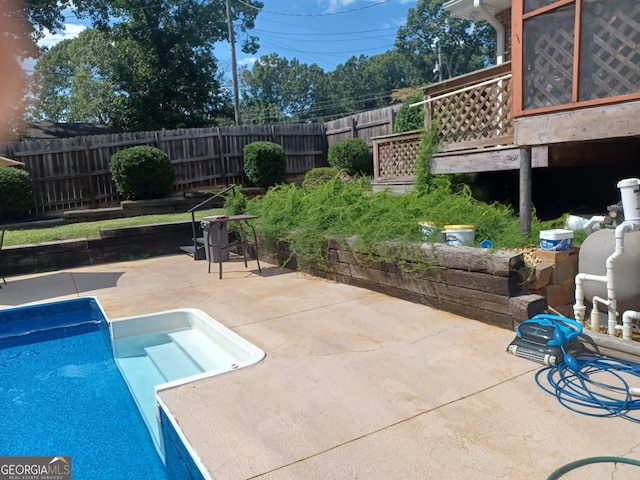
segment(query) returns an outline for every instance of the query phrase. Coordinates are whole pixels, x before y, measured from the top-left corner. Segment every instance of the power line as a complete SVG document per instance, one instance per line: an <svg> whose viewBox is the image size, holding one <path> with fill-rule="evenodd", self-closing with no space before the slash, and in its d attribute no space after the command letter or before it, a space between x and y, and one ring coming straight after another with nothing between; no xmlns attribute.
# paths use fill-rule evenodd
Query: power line
<svg viewBox="0 0 640 480"><path fill-rule="evenodd" d="M397 27L388 27L386 28L375 29L369 30L357 31L337 32L315 33L295 33L272 31L257 29L251 30L259 33L261 32L265 33L282 35L291 36L342 36L340 35L349 36L365 33L374 33L382 31L389 30L397 31ZM366 38L378 38L376 37L363 37Z"/></svg>
<svg viewBox="0 0 640 480"><path fill-rule="evenodd" d="M241 0L236 0L237 2L242 4L248 7L253 8L262 12L271 14L276 15L284 16L303 17L322 17L339 15L351 13L356 12L375 7L385 4L390 2L392 0L381 0L375 3L368 5L348 10L336 12L306 14L298 14L287 12L278 12L266 10L247 3Z"/></svg>

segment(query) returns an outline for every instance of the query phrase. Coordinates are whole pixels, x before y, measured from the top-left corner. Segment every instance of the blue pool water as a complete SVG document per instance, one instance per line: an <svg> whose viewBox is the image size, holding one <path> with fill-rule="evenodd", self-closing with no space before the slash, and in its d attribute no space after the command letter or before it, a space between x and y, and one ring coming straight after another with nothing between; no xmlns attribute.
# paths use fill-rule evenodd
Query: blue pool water
<svg viewBox="0 0 640 480"><path fill-rule="evenodd" d="M72 456L73 480L150 479L167 479L165 468L156 451L148 431L114 361L102 323L94 319L76 320L74 308L58 311L47 311L44 317L34 314L32 318L21 320L19 314L0 315L0 455L23 456Z"/></svg>

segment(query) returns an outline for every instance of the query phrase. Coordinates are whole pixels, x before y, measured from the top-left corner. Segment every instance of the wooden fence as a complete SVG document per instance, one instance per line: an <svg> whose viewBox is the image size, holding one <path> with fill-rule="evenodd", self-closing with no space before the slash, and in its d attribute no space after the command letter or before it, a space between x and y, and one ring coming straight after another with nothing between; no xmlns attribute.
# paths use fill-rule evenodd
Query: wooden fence
<svg viewBox="0 0 640 480"><path fill-rule="evenodd" d="M393 124L397 111L401 108L402 104L398 104L379 109L363 112L350 116L327 122L324 125L326 131L327 143L329 147L341 139L358 138L364 139L371 148L373 144L372 138L391 134L393 130Z"/></svg>
<svg viewBox="0 0 640 480"><path fill-rule="evenodd" d="M30 140L0 144L0 154L25 163L25 168L33 178L36 201L35 211L41 213L66 209L95 207L115 203L120 200L109 171L109 160L116 151L138 145L148 145L157 147L166 152L174 166L176 177L172 190L179 192L205 186L225 185L243 182L243 149L245 145L257 141L270 141L282 145L287 155L287 176L295 176L304 173L313 168L326 165L327 143L323 124L280 124L153 131L41 140Z"/></svg>

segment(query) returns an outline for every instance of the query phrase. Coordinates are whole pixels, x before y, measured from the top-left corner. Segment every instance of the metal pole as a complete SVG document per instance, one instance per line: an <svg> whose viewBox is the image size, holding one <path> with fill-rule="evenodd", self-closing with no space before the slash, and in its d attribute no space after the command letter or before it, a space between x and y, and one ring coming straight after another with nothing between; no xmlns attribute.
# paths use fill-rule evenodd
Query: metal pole
<svg viewBox="0 0 640 480"><path fill-rule="evenodd" d="M230 0L226 0L226 10L229 40L231 52L231 64L233 84L234 104L235 122L238 127L241 123L238 88L237 70L235 50L235 45L233 23L231 12Z"/></svg>

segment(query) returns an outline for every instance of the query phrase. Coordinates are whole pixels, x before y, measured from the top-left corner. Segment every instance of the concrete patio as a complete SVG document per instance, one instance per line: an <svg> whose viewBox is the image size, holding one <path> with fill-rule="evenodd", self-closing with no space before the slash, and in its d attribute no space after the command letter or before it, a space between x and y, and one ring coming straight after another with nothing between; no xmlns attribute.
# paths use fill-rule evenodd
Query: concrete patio
<svg viewBox="0 0 640 480"><path fill-rule="evenodd" d="M267 265L259 275L254 260L246 270L242 262L226 262L223 280L218 279L216 267L207 275L207 265L183 254L8 278L0 293L0 307L84 296L96 296L111 319L186 307L199 308L264 350L268 356L259 364L163 392L162 397L212 477L219 480L254 479L544 479L556 469L581 458L596 456L640 457L638 425L620 418L595 418L571 412L537 386L534 377L539 365L504 352L514 333L404 300ZM638 478L640 471L633 466L601 464L581 468L562 477L567 479Z"/></svg>

